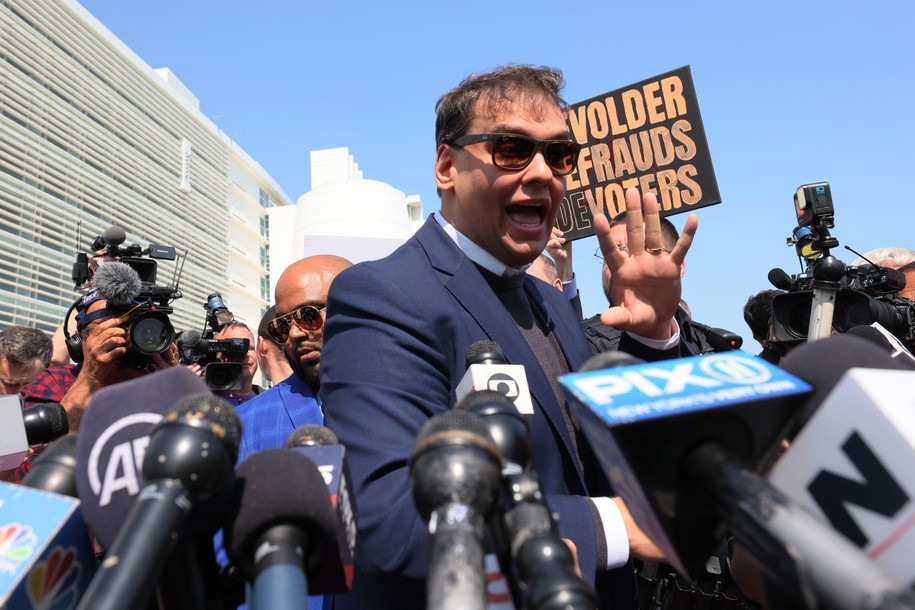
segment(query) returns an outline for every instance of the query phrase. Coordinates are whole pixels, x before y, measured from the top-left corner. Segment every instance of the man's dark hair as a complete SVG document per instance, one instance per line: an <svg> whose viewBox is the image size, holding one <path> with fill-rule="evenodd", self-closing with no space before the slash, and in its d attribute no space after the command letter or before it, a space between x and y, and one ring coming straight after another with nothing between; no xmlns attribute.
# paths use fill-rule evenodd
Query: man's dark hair
<svg viewBox="0 0 915 610"><path fill-rule="evenodd" d="M19 365L31 364L35 359L40 359L45 367L50 366L53 345L51 337L41 330L20 326L13 326L0 331L0 357L5 357L9 362Z"/></svg>
<svg viewBox="0 0 915 610"><path fill-rule="evenodd" d="M565 110L568 104L559 96L564 83L561 71L546 66L508 65L483 74L473 74L467 77L455 88L443 95L436 103L436 147L464 135L474 115L474 109L478 100L483 99L488 109L495 109L501 103L507 100L529 99L534 100L542 96L553 101L560 109Z"/></svg>
<svg viewBox="0 0 915 610"><path fill-rule="evenodd" d="M670 252L675 246L679 238L679 232L670 220L665 217L661 217L660 222L662 237L662 246ZM609 221L611 228L620 225L625 225L626 219L626 211L624 211Z"/></svg>
<svg viewBox="0 0 915 610"><path fill-rule="evenodd" d="M749 298L744 308L743 316L746 322L750 328L754 338L758 340L764 340L768 338L771 315L771 306L773 298L786 292L782 290L770 289L761 291Z"/></svg>

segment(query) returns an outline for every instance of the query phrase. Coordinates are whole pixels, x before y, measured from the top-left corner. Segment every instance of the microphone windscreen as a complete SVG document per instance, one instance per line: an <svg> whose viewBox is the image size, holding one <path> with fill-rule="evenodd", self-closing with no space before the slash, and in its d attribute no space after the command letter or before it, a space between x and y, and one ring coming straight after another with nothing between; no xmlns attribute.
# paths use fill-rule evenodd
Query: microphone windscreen
<svg viewBox="0 0 915 610"><path fill-rule="evenodd" d="M332 431L324 426L312 424L308 424L300 426L291 432L284 441L283 448L309 447L335 445L339 444L337 437Z"/></svg>
<svg viewBox="0 0 915 610"><path fill-rule="evenodd" d="M484 389L468 394L456 403L454 408L473 411L479 414L476 408L482 405L505 405L515 413L520 415L510 400L503 394L497 391Z"/></svg>
<svg viewBox="0 0 915 610"><path fill-rule="evenodd" d="M501 349L496 342L486 340L474 342L468 349L465 355L466 367L476 364L504 364L507 362Z"/></svg>
<svg viewBox="0 0 915 610"><path fill-rule="evenodd" d="M202 380L183 366L169 369L103 388L93 396L81 421L77 445L77 486L85 517L102 546L107 547L113 542L143 485L140 468L148 441L149 432L179 399L187 395L210 391Z"/></svg>
<svg viewBox="0 0 915 610"><path fill-rule="evenodd" d="M891 357L884 348L860 337L840 334L819 340L807 342L791 350L780 364L781 368L809 383L814 389L806 402L798 424L803 425L834 388L843 375L851 368L865 368L899 370L912 370L908 365Z"/></svg>
<svg viewBox="0 0 915 610"><path fill-rule="evenodd" d="M122 244L126 239L126 233L123 228L116 226L111 226L102 233L102 238L107 245L114 245L114 246Z"/></svg>
<svg viewBox="0 0 915 610"><path fill-rule="evenodd" d="M414 447L414 454L423 442L440 433L455 431L461 431L480 436L484 440L491 442L488 429L478 415L466 410L454 410L444 412L429 419L421 428L417 435Z"/></svg>
<svg viewBox="0 0 915 610"><path fill-rule="evenodd" d="M606 351L594 355L584 362L576 372L586 372L640 364L646 362L625 352L617 351Z"/></svg>
<svg viewBox="0 0 915 610"><path fill-rule="evenodd" d="M110 261L103 264L95 274L93 285L99 294L106 299L108 307L130 305L139 295L142 289L142 283L138 274L134 269L125 263L117 261Z"/></svg>
<svg viewBox="0 0 915 610"><path fill-rule="evenodd" d="M69 434L59 438L48 446L37 458L22 481L24 486L51 492L76 498L78 495L76 487L77 449L77 434Z"/></svg>
<svg viewBox="0 0 915 610"><path fill-rule="evenodd" d="M65 408L59 403L43 403L23 410L23 420L29 445L49 443L69 432L69 419Z"/></svg>
<svg viewBox="0 0 915 610"><path fill-rule="evenodd" d="M767 277L770 283L777 288L784 290L791 290L794 284L794 282L790 276L783 270L779 268L774 268L769 271Z"/></svg>
<svg viewBox="0 0 915 610"><path fill-rule="evenodd" d="M208 391L183 396L174 402L163 419L167 421L182 420L211 430L222 442L231 454L233 464L237 460L242 428L241 419L229 401Z"/></svg>
<svg viewBox="0 0 915 610"><path fill-rule="evenodd" d="M908 363L911 369L915 370L915 360L910 351L900 343L898 345L894 345L888 336L873 325L859 325L851 328L844 334L848 335L861 337L883 348L896 360L904 363Z"/></svg>
<svg viewBox="0 0 915 610"><path fill-rule="evenodd" d="M305 559L307 573L310 579L329 553L333 553L336 545L335 519L325 481L313 462L299 452L282 449L267 449L250 454L236 470L236 489L226 518L225 537L226 547L232 559L249 575L253 572L255 544L259 536L272 526L289 524L296 525L309 532L315 546Z"/></svg>
<svg viewBox="0 0 915 610"><path fill-rule="evenodd" d="M202 333L199 330L191 329L180 332L176 339L176 342L183 347L194 348L200 343L203 337Z"/></svg>

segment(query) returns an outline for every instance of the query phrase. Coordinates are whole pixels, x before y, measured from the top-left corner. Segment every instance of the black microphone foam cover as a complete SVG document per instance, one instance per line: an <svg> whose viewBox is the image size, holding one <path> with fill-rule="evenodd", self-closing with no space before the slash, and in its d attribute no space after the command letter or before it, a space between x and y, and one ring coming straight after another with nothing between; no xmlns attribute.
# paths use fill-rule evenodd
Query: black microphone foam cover
<svg viewBox="0 0 915 610"><path fill-rule="evenodd" d="M465 355L465 361L468 368L472 365L477 364L506 364L507 362L501 349L496 342L485 340L474 342L469 348Z"/></svg>
<svg viewBox="0 0 915 610"><path fill-rule="evenodd" d="M239 415L231 404L223 398L208 392L201 392L180 397L173 405L160 423L179 421L192 426L205 428L214 434L225 446L231 455L233 464L237 459L241 436L242 425Z"/></svg>
<svg viewBox="0 0 915 610"><path fill-rule="evenodd" d="M176 341L178 343L183 347L190 347L192 348L198 346L203 338L202 334L199 330L193 329L187 329L178 334Z"/></svg>
<svg viewBox="0 0 915 610"><path fill-rule="evenodd" d="M298 427L290 433L284 441L283 448L310 447L318 446L337 445L339 442L336 436L331 430L324 426L312 424L307 424Z"/></svg>
<svg viewBox="0 0 915 610"><path fill-rule="evenodd" d="M844 334L847 336L856 336L867 340L874 344L883 348L888 354L892 354L896 352L896 348L882 332L873 326L869 325L858 325L851 328ZM911 360L900 359L899 361L904 363L907 362L911 364ZM915 369L913 365L910 369Z"/></svg>
<svg viewBox="0 0 915 610"><path fill-rule="evenodd" d="M77 461L76 457L77 443L77 434L69 434L59 438L48 446L35 461L22 481L24 486L77 498L76 475Z"/></svg>
<svg viewBox="0 0 915 610"><path fill-rule="evenodd" d="M30 445L49 443L69 432L69 421L66 410L60 403L53 402L36 405L23 410L23 418L27 439Z"/></svg>
<svg viewBox="0 0 915 610"><path fill-rule="evenodd" d="M774 287L784 290L792 290L796 283L787 272L779 268L773 268L768 273L767 278Z"/></svg>
<svg viewBox="0 0 915 610"><path fill-rule="evenodd" d="M633 365L645 363L645 361L635 357L625 352L617 351L606 351L594 355L583 363L576 372L587 372Z"/></svg>
<svg viewBox="0 0 915 610"><path fill-rule="evenodd" d="M309 580L313 577L323 561L334 555L336 544L335 518L324 479L312 461L299 452L282 449L267 449L250 454L237 469L235 493L226 519L225 536L226 547L233 561L249 575L254 573L254 546L259 536L275 525L295 524L309 532L315 546L304 559Z"/></svg>
<svg viewBox="0 0 915 610"><path fill-rule="evenodd" d="M145 448L145 441L151 430L177 401L186 395L210 391L202 379L184 367L176 367L103 388L93 396L81 421L77 444L77 486L85 517L102 546L107 547L113 542L143 485L143 478L139 466L142 462L140 451Z"/></svg>
<svg viewBox="0 0 915 610"><path fill-rule="evenodd" d="M496 491L499 485L502 459L485 423L478 415L466 410L450 410L434 416L423 425L418 434L409 458L410 481L416 507L424 519L428 519L435 509L449 502L457 502L470 506L481 514L486 515L494 505Z"/></svg>
<svg viewBox="0 0 915 610"><path fill-rule="evenodd" d="M102 238L107 245L114 245L114 246L122 244L126 239L126 233L123 228L116 226L109 226L102 234Z"/></svg>
<svg viewBox="0 0 915 610"><path fill-rule="evenodd" d="M488 429L483 421L475 414L465 410L444 412L428 420L421 428L417 435L413 453L425 446L424 443L428 443L430 438L443 432L460 431L479 437L481 441L490 442Z"/></svg>
<svg viewBox="0 0 915 610"><path fill-rule="evenodd" d="M845 334L833 336L819 340L807 342L791 350L780 364L781 368L809 383L815 389L806 401L800 418L797 422L798 428L804 424L834 388L842 376L851 368L868 368L898 370L913 370L906 363L891 357L887 350L863 338Z"/></svg>
<svg viewBox="0 0 915 610"><path fill-rule="evenodd" d="M470 411L482 418L494 442L505 462L515 465L526 471L530 466L531 450L529 429L525 418L505 395L493 390L480 390L469 394L455 404L455 409Z"/></svg>

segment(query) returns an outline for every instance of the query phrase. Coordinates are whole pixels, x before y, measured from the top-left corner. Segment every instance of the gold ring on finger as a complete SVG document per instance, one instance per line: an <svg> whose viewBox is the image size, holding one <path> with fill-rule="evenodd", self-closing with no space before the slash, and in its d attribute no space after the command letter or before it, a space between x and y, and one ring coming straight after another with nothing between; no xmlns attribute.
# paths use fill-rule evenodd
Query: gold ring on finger
<svg viewBox="0 0 915 610"><path fill-rule="evenodd" d="M652 247L645 246L645 251L650 254L655 255L659 255L662 251L666 250L662 247L656 247L652 248Z"/></svg>

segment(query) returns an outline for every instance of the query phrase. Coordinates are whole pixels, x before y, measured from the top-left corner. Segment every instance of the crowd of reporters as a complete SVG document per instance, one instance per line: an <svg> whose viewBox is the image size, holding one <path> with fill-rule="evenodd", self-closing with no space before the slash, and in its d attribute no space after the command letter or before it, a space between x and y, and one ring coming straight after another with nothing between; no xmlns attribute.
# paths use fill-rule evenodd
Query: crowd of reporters
<svg viewBox="0 0 915 610"><path fill-rule="evenodd" d="M730 497L700 524L683 526L678 502L660 521L689 531L651 531L627 509L641 492L621 498L605 461L602 424L569 404L557 377L580 370L624 368L645 360L674 362L741 347L737 334L696 322L679 296L685 256L699 222L691 216L680 233L660 215L655 197L629 189L625 216L597 224L607 313L583 320L577 293L571 271L571 244L552 228L551 211L580 146L558 136L564 129L557 71L511 66L485 78L471 77L438 102L436 177L444 204L408 244L383 261L355 266L337 256L308 257L288 267L277 282L276 303L261 320L256 334L233 318L217 293L206 298L207 330L175 333L163 316L177 293L123 263L142 252L121 249L123 231L107 231L97 244L109 260L93 270L92 286L70 308L60 334L68 361L50 368L50 340L24 328L0 331L0 381L9 395L19 393L38 428L65 436L35 457L50 438L27 436L33 448L13 454L5 476L28 486L78 496L100 561L81 596L80 608L223 608L246 602L254 608L415 607L468 609L496 605L530 608L739 608L763 602L772 607L839 606L865 592L874 607L912 607L908 592L815 524L789 534L759 506L770 505L790 523L805 517L757 476L777 448L788 402L746 416L749 443L752 463L733 463L715 442L734 445L735 427L721 433L713 419L669 422L664 443L644 436L639 458L658 467L641 480L676 479L676 494L707 507L719 477ZM768 362L803 353L800 325L773 302L788 294L813 318L844 303L861 304L891 326L885 348L833 342L837 349L876 354L869 360L846 359L849 366L912 370L893 357L911 346L915 253L899 249L869 253L848 272L818 277L816 267L834 246L822 221L813 232L796 231L799 251L810 263L811 275L775 274L783 293L765 291L749 299L744 315ZM512 221L507 236L487 231L490 193L526 192L533 184L548 196L509 201L499 212ZM867 576L867 584L845 577L831 596L821 570L837 557ZM496 392L461 392L486 365L508 376ZM811 568L802 557L783 561L779 552L818 546L835 550ZM463 134L471 126L495 129L516 119L521 133ZM263 391L252 383L258 363L275 387ZM478 163L492 181L464 180ZM838 381L819 379L809 384L824 394ZM676 371L657 368L669 379L685 374L692 360ZM544 245L551 258L528 270ZM524 378L530 412L519 409ZM481 335L505 337L499 343L479 344ZM677 546L692 534L692 547Z"/></svg>

